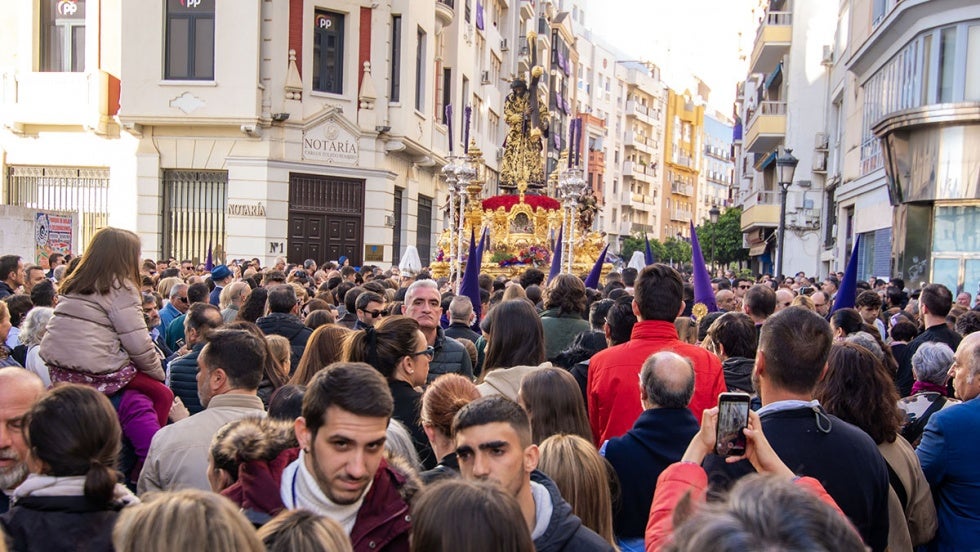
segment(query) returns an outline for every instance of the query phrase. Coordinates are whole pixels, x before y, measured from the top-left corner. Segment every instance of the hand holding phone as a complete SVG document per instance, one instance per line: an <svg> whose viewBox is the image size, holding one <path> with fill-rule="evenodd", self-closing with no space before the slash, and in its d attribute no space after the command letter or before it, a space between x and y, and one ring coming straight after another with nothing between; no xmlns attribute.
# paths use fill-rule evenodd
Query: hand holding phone
<svg viewBox="0 0 980 552"><path fill-rule="evenodd" d="M748 424L749 414L750 395L744 393L728 392L719 394L718 413L718 419L716 429L715 453L722 457L737 456L745 456L747 446L744 431Z"/></svg>

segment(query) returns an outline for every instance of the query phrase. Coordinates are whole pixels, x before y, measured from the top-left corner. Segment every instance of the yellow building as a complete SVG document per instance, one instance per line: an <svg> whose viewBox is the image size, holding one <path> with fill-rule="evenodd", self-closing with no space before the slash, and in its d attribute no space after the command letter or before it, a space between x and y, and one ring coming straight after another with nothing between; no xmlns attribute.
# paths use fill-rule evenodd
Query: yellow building
<svg viewBox="0 0 980 552"><path fill-rule="evenodd" d="M664 148L664 157L665 165L662 197L664 198L660 205L659 229L662 241L672 237L690 238L690 222L693 218L696 204L697 186L701 163L704 122L704 105L700 98L692 95L687 89L682 95L669 89L667 93Z"/></svg>

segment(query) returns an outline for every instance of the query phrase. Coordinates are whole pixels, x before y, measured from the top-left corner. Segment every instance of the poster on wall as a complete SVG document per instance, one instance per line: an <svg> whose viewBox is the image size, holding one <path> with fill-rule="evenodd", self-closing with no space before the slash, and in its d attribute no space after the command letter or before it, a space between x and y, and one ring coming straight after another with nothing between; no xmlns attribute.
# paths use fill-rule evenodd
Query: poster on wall
<svg viewBox="0 0 980 552"><path fill-rule="evenodd" d="M48 258L54 253L67 254L71 252L73 233L73 214L59 214L36 212L34 232L36 253L35 258L35 263L48 270Z"/></svg>

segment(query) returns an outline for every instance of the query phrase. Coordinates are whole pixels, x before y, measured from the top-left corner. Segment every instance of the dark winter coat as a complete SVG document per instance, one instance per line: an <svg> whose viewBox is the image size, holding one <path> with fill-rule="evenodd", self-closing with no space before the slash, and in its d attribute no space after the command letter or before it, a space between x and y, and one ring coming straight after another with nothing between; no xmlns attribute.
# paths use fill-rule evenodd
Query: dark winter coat
<svg viewBox="0 0 980 552"><path fill-rule="evenodd" d="M291 365L290 374L294 373L303 354L308 340L313 330L306 327L298 317L288 313L271 313L266 316L257 319L256 324L267 335L279 335L289 340L291 348Z"/></svg>
<svg viewBox="0 0 980 552"><path fill-rule="evenodd" d="M194 345L188 353L172 361L169 366L170 376L170 387L174 394L179 397L192 416L204 409L199 400L197 383L198 363L198 356L206 343L202 342Z"/></svg>
<svg viewBox="0 0 980 552"><path fill-rule="evenodd" d="M430 362L427 380L430 382L440 375L447 373L456 373L464 376L472 380L474 376L472 364L469 354L463 345L454 339L447 337L441 328L437 328L437 335L434 345L435 353L433 358Z"/></svg>
<svg viewBox="0 0 980 552"><path fill-rule="evenodd" d="M20 552L44 552L68 550L82 552L113 551L111 535L113 526L118 516L120 507L112 505L98 505L83 496L28 496L19 499L15 506L0 517L0 525L7 536L10 550Z"/></svg>

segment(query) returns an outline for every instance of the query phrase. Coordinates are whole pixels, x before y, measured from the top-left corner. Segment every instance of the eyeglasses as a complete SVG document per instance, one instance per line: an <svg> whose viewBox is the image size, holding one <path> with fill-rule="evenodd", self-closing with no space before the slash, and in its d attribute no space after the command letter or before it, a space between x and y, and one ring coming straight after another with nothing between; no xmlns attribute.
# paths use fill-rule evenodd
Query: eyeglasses
<svg viewBox="0 0 980 552"><path fill-rule="evenodd" d="M186 297L182 297L178 296L174 298L174 300L179 301L183 303L187 303L188 302L188 298Z"/></svg>
<svg viewBox="0 0 980 552"><path fill-rule="evenodd" d="M753 286L749 285L738 285L739 289L744 289L746 290L751 288Z"/></svg>
<svg viewBox="0 0 980 552"><path fill-rule="evenodd" d="M367 314L371 315L372 318L376 318L380 316L385 313L385 311L379 310L370 311L363 309L358 309Z"/></svg>
<svg viewBox="0 0 980 552"><path fill-rule="evenodd" d="M425 355L428 359L428 360L432 360L434 356L434 346L428 346L424 350L408 354L407 356L414 357L421 355Z"/></svg>

